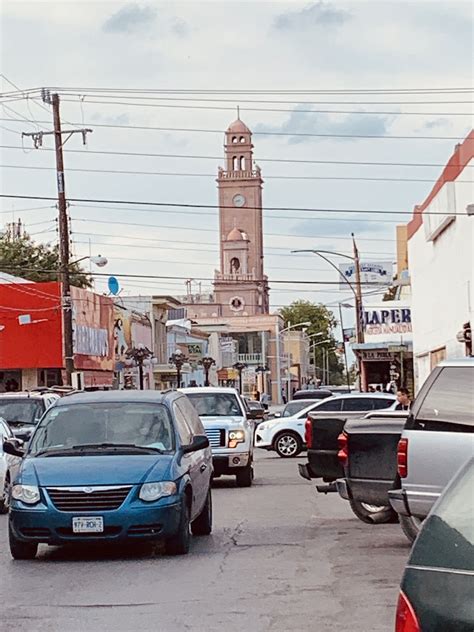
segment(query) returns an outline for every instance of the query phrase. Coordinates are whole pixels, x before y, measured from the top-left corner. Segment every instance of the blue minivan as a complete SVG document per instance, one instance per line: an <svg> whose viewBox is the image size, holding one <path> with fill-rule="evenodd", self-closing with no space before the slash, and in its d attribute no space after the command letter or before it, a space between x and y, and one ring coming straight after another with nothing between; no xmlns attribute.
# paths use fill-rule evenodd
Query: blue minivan
<svg viewBox="0 0 474 632"><path fill-rule="evenodd" d="M5 441L4 452L23 458L14 475L10 489L9 539L11 555L16 559L31 559L35 557L39 543L54 545L91 542L112 542L162 539L168 554L187 554L190 543L190 531L195 535L208 535L212 529L212 505L211 494L212 460L211 449L199 416L186 396L177 392L110 391L76 394L64 397L46 412L25 449L18 438Z"/></svg>

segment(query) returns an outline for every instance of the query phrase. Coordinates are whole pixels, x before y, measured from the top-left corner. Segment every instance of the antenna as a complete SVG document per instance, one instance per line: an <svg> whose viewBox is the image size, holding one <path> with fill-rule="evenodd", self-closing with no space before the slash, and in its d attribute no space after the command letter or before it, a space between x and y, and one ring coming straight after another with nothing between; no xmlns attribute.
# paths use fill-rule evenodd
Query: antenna
<svg viewBox="0 0 474 632"><path fill-rule="evenodd" d="M238 104L237 107L237 119L240 120L240 108Z"/></svg>

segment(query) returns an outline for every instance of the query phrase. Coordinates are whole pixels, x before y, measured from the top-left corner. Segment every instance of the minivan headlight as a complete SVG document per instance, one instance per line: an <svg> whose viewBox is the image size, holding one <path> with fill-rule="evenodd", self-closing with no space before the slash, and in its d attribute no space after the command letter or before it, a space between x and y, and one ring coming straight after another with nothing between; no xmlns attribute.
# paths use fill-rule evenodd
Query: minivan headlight
<svg viewBox="0 0 474 632"><path fill-rule="evenodd" d="M171 496L177 493L177 485L173 482L150 482L142 485L139 494L139 498L144 501L149 502L155 501L159 499L164 497Z"/></svg>
<svg viewBox="0 0 474 632"><path fill-rule="evenodd" d="M12 498L21 502L32 505L38 503L40 500L40 492L38 486L28 485L24 485L18 484L13 486L12 491Z"/></svg>

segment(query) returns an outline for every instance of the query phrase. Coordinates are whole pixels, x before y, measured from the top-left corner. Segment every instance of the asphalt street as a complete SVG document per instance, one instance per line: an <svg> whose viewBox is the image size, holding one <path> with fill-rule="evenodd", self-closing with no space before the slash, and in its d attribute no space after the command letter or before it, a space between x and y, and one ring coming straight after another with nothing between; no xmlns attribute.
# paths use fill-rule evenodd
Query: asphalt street
<svg viewBox="0 0 474 632"><path fill-rule="evenodd" d="M364 525L353 515L347 503L334 494L323 496L316 493L313 485L300 478L297 472L297 459L286 460L264 453L257 456L255 485L249 489L237 489L232 479L220 478L214 485L214 533L211 537L195 538L189 556L174 558L166 557L158 547L148 545L123 548L55 548L42 546L35 561L11 561L7 544L7 517L0 516L1 543L0 560L1 630L33 632L37 630L79 632L119 631L198 632L270 631L367 632L393 632L398 586L409 551L408 544L398 525Z"/></svg>

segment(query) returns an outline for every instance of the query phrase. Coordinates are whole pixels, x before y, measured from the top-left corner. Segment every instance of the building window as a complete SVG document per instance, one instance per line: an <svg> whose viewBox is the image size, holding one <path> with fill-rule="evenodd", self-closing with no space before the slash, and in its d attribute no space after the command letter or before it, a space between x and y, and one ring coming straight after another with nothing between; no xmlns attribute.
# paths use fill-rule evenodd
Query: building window
<svg viewBox="0 0 474 632"><path fill-rule="evenodd" d="M456 218L456 207L455 182L446 182L435 197L423 212L423 221L425 232L425 237L427 241L435 241L441 234Z"/></svg>
<svg viewBox="0 0 474 632"><path fill-rule="evenodd" d="M233 144L237 143L237 137L233 136L235 137L232 137L232 142Z"/></svg>
<svg viewBox="0 0 474 632"><path fill-rule="evenodd" d="M245 143L246 142L244 137L242 135L239 140L241 144Z"/></svg>
<svg viewBox="0 0 474 632"><path fill-rule="evenodd" d="M446 359L446 347L442 347L431 351L430 355L430 359L431 369L432 371L438 364Z"/></svg>
<svg viewBox="0 0 474 632"><path fill-rule="evenodd" d="M231 259L230 264L230 270L231 274L236 274L239 272L240 268L240 262L238 258L235 257Z"/></svg>
<svg viewBox="0 0 474 632"><path fill-rule="evenodd" d="M234 156L232 161L233 163L233 171L238 171L239 167L239 161L238 157Z"/></svg>
<svg viewBox="0 0 474 632"><path fill-rule="evenodd" d="M245 170L245 158L246 157L242 156L240 158L240 170Z"/></svg>

